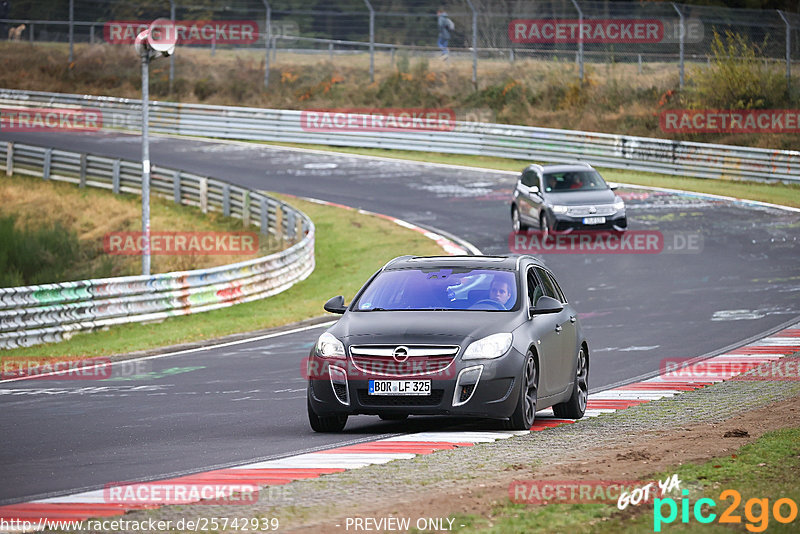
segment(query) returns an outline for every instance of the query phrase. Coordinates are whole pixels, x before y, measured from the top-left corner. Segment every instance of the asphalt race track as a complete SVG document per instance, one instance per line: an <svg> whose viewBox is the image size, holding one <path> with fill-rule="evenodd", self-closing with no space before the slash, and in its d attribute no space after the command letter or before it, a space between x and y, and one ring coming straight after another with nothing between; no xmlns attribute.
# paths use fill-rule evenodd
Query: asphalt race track
<svg viewBox="0 0 800 534"><path fill-rule="evenodd" d="M374 417L351 418L343 435L315 435L307 425L301 361L323 328L319 327L274 337L141 361L108 380L27 380L0 383L0 424L5 440L0 455L0 505L101 486L107 483L151 479L282 456L393 433L424 430L460 422L433 418L413 418L403 424L383 422ZM630 189L621 191L627 202L631 230L661 230L667 247L683 246L688 235L700 236L701 247L650 254L549 254L543 255L582 317L592 356L590 387L594 390L657 371L661 360L712 354L783 324L800 315L800 266L797 261L800 220L798 213L698 197ZM516 178L507 174L285 149L251 144L159 138L151 142L152 163L184 169L258 189L312 197L388 214L423 226L434 227L466 239L486 253L508 253L510 225L508 201ZM137 160L141 152L138 136L105 133L60 135L35 133L0 135L1 139ZM319 295L320 308L329 295ZM725 195L725 182L720 183L719 193Z"/></svg>

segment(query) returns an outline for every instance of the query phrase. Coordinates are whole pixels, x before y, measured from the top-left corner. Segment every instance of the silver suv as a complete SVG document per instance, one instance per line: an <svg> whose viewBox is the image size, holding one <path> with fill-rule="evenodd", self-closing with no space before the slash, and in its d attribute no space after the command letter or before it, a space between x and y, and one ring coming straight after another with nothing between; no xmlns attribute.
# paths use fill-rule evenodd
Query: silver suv
<svg viewBox="0 0 800 534"><path fill-rule="evenodd" d="M581 162L573 164L543 165L531 164L523 170L517 182L511 203L511 217L514 231L523 231L529 228L537 228L543 231L558 232L580 229L614 230L621 231L627 229L627 219L623 200L615 194L616 186L610 186L590 164Z"/></svg>

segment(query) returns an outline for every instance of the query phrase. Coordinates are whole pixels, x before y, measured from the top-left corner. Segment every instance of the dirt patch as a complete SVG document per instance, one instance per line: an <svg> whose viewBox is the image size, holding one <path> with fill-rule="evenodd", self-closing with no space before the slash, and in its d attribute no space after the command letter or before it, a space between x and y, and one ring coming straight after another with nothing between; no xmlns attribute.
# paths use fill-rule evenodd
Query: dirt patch
<svg viewBox="0 0 800 534"><path fill-rule="evenodd" d="M497 476L449 491L443 491L439 488L416 493L411 499L397 501L388 507L350 506L339 522L344 530L344 517L446 517L453 514L466 513L487 516L497 504L505 502L509 495L509 485L512 481L528 479L545 480L581 479L588 480L644 480L653 474L684 463L701 463L714 457L727 455L746 444L753 442L766 432L783 428L800 426L800 395L789 399L740 414L719 423L678 426L656 431L641 432L627 437L627 443L576 451L564 460L533 469L529 466L515 465L497 472ZM318 525L307 525L291 532L318 532ZM337 521L326 518L327 527Z"/></svg>

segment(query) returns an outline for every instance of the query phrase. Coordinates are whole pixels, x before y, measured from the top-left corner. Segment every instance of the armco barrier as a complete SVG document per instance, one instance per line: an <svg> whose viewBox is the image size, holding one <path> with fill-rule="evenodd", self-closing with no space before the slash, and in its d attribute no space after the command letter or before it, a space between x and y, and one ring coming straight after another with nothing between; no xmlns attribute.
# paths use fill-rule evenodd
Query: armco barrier
<svg viewBox="0 0 800 534"><path fill-rule="evenodd" d="M430 131L411 129L403 131L362 131L344 130L333 132L311 131L301 128L301 111L160 102L152 102L150 112L151 132L232 139L308 143L329 145L412 150L505 157L545 162L566 162L578 159L603 167L719 179L778 180L800 182L800 152L708 144L609 134L483 123L457 122L453 131ZM138 131L141 121L141 101L121 98L10 90L0 90L0 107L79 107L100 109L103 113L103 128Z"/></svg>
<svg viewBox="0 0 800 534"><path fill-rule="evenodd" d="M0 350L58 341L77 331L86 331L117 324L158 320L171 316L191 314L216 309L271 296L287 289L310 275L315 265L314 247L315 231L313 223L305 214L274 198L241 187L174 169L153 167L151 177L151 193L171 198L177 203L198 206L204 211L215 210L243 220L244 225L257 224L261 232L294 244L283 251L243 262L206 269L144 276L133 276L0 289ZM0 143L0 163L8 175L15 173L123 192L141 193L141 163L95 156L18 143Z"/></svg>

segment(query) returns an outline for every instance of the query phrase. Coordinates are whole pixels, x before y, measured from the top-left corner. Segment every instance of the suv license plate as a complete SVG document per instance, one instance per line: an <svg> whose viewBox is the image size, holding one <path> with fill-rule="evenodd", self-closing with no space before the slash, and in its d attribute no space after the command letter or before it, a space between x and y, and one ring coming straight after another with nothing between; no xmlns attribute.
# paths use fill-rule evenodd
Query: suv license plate
<svg viewBox="0 0 800 534"><path fill-rule="evenodd" d="M586 217L584 218L583 219L583 224L589 225L598 224L602 224L606 222L606 218L604 217Z"/></svg>
<svg viewBox="0 0 800 534"><path fill-rule="evenodd" d="M431 380L369 380L369 395L431 395Z"/></svg>

